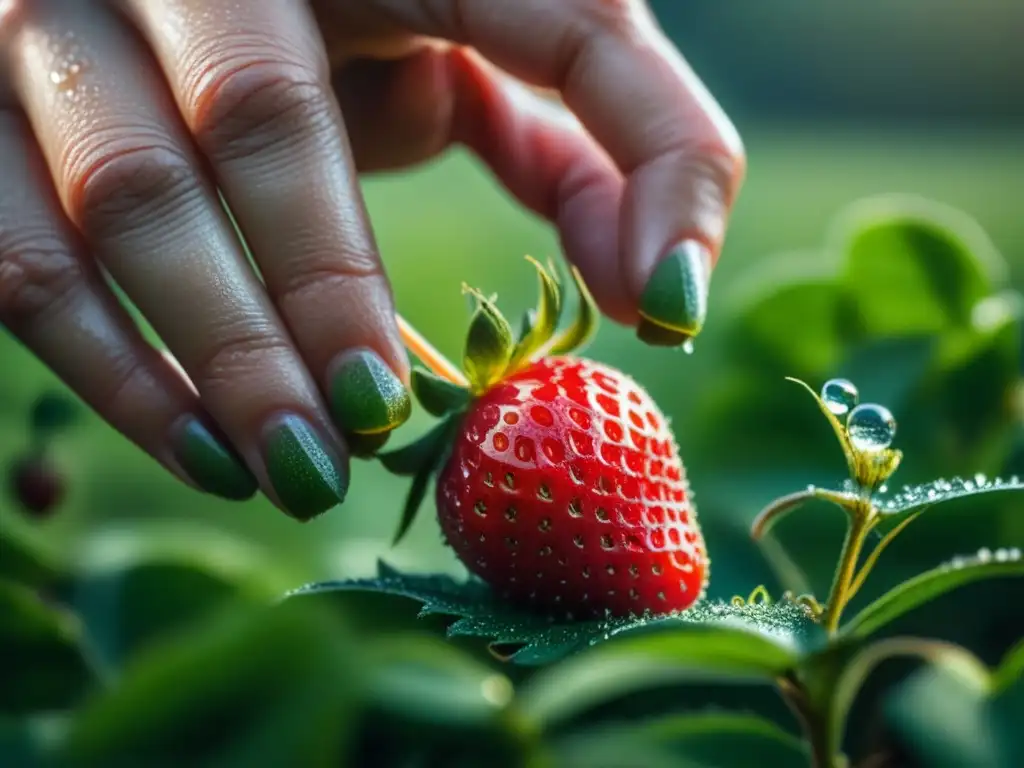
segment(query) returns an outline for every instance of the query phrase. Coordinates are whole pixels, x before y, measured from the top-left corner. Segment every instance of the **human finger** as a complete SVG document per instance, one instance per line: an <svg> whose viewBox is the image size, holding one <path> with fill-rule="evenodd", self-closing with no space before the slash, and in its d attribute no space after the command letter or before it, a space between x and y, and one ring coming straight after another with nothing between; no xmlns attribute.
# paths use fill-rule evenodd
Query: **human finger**
<svg viewBox="0 0 1024 768"><path fill-rule="evenodd" d="M186 380L148 343L113 294L60 208L39 150L22 116L12 109L0 109L0 161L5 169L0 179L0 324L6 327L106 421L184 481L208 493L234 500L248 499L258 490L256 480L211 424Z"/></svg>
<svg viewBox="0 0 1024 768"><path fill-rule="evenodd" d="M245 4L213 4L196 0L122 0L155 53L185 122L205 157L251 251L272 297L302 357L327 395L337 425L346 433L365 438L384 436L409 417L412 403L403 381L409 375L407 358L396 326L393 300L366 212L341 113L332 92L323 43L305 4L279 0Z"/></svg>
<svg viewBox="0 0 1024 768"><path fill-rule="evenodd" d="M258 278L248 264L212 184L205 176L158 69L132 30L121 19L90 4L48 1L28 7L11 50L15 87L36 132L65 211L108 271L156 330L195 385L203 405L244 458L269 496L294 517L308 519L341 502L348 488L347 458L310 374Z"/></svg>

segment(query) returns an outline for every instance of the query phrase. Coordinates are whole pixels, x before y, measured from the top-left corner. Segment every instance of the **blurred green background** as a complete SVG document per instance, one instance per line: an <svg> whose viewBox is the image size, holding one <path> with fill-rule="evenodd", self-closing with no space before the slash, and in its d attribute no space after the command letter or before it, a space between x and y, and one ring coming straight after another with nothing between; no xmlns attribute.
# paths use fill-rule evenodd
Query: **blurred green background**
<svg viewBox="0 0 1024 768"><path fill-rule="evenodd" d="M795 280L827 280L840 269L838 256L824 249L836 214L855 201L887 192L921 196L961 210L981 224L1001 256L987 274L985 293L1024 288L1024 51L1024 4L1011 0L869 2L815 5L798 2L685 3L666 0L656 5L666 27L736 121L748 147L749 173L713 283L709 323L692 356L641 347L626 330L606 323L587 355L624 369L647 387L672 418L713 554L712 594L726 597L773 578L763 557L746 540L745 527L760 505L782 492L842 480L842 457L810 400L782 376L806 375L814 386L839 369L863 372L856 380L867 399L884 399L904 425L896 441L909 455L896 481L924 480L938 473L1010 472L1021 464L1020 334L1012 337L992 374L991 355L965 356L939 370L912 343L918 334L955 343L965 323L898 324L857 344L834 331L820 310L830 292L779 300L754 317L750 308ZM0 525L22 530L65 559L99 561L113 557L135 536L209 552L227 562L245 548L279 589L311 580L368 574L381 556L406 569L454 569L431 515L423 515L401 549L388 547L406 488L372 463L357 463L346 504L309 525L297 525L261 499L238 505L201 496L177 483L92 416L58 446L71 481L69 501L55 518L42 524L24 520L7 497L0 497ZM551 227L519 209L472 157L457 152L416 171L366 181L368 204L401 311L444 351L457 358L467 319L461 281L495 292L511 317L534 301L535 277L521 257L559 255ZM992 501L993 515L981 515L976 504L955 505L893 548L880 584L986 544L1024 542L1024 519L1004 501ZM8 336L0 340L0 463L6 463L26 445L25 413L39 392L59 385ZM840 522L824 512L795 544L816 591L824 592ZM905 288L878 274L878 295L899 306ZM393 441L396 446L423 429L427 420L419 413ZM870 295L874 289L869 275L859 286Z"/></svg>

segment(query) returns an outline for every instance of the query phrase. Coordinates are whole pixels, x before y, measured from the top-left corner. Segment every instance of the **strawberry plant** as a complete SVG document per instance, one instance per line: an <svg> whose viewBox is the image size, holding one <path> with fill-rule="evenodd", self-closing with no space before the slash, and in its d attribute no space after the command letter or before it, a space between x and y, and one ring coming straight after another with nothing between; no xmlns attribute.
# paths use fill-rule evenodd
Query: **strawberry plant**
<svg viewBox="0 0 1024 768"><path fill-rule="evenodd" d="M800 380L835 433L850 475L839 489L810 487L777 499L755 518L751 534L758 540L781 518L813 499L828 502L846 515L847 530L828 597L787 593L774 601L763 586L725 603L704 598L710 563L684 468L665 418L646 392L623 373L572 355L589 337L596 313L578 274L573 274L578 296L577 316L563 332L557 329L564 296L554 273L533 262L540 277L540 305L527 314L518 338L491 298L468 289L475 302L461 373L417 336L409 346L434 368L414 370L414 389L422 406L441 420L419 440L379 458L389 470L414 479L397 539L407 530L435 473L438 517L443 536L472 575L465 580L400 573L382 564L378 579L311 585L294 592L293 597L353 590L399 595L422 603L422 613L454 617L447 635L485 638L498 656L518 664L546 664L616 637L617 643L588 655L585 667L570 665L555 673L551 690L559 712L585 706L565 692L577 685L602 687L602 696L636 682L611 663L605 680L597 662L633 653L637 676L689 669L701 674L748 675L771 681L800 720L814 766L838 766L846 717L854 696L873 668L890 657L913 657L969 675L983 691L991 688L992 673L964 648L922 637L884 637L884 630L901 615L953 589L978 580L1024 576L1024 560L1018 547L984 550L971 557L960 557L895 587L849 618L844 613L888 545L926 510L947 501L985 493L1024 491L1020 477L940 480L890 493L887 486L903 457L893 446L897 421L884 405L860 402L857 387L845 378L826 381L819 394ZM1019 667L1021 646L1005 660L1006 670Z"/></svg>

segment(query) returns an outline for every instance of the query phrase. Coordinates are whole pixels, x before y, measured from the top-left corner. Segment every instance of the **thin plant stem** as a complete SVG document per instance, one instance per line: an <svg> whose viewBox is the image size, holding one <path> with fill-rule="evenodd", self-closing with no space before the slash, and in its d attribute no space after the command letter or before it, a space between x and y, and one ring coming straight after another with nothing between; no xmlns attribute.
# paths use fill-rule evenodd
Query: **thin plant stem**
<svg viewBox="0 0 1024 768"><path fill-rule="evenodd" d="M828 634L833 634L837 631L842 613L851 596L850 588L857 571L857 566L864 544L876 518L869 501L865 501L850 510L850 520L833 583L829 595L823 624Z"/></svg>
<svg viewBox="0 0 1024 768"><path fill-rule="evenodd" d="M396 314L396 319L400 334L407 349L421 360L436 375L460 386L468 387L469 383L461 371L428 341L406 320L400 315Z"/></svg>
<svg viewBox="0 0 1024 768"><path fill-rule="evenodd" d="M903 530L922 513L918 512L907 517L885 535L866 559L858 574L854 579L849 591L848 600L852 599L859 591L884 550Z"/></svg>

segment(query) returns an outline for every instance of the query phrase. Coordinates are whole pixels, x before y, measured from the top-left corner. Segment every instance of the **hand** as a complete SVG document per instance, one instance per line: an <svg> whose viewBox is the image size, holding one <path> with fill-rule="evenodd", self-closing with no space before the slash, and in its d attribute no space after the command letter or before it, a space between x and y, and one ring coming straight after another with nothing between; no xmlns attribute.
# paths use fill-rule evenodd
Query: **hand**
<svg viewBox="0 0 1024 768"><path fill-rule="evenodd" d="M371 450L408 416L407 362L395 324L392 299L359 190L358 172L408 166L461 142L477 152L518 200L556 223L568 258L579 267L603 311L653 343L679 343L698 332L706 314L707 284L744 169L740 140L727 119L639 2L624 0L268 0L249 2L186 0L0 0L0 320L109 422L186 482L223 498L246 499L260 486L283 510L307 520L345 498L349 449ZM168 356L150 347L109 286L114 281L167 344ZM261 280L246 259L218 189L252 252ZM564 106L513 81L512 77L558 94Z"/></svg>

